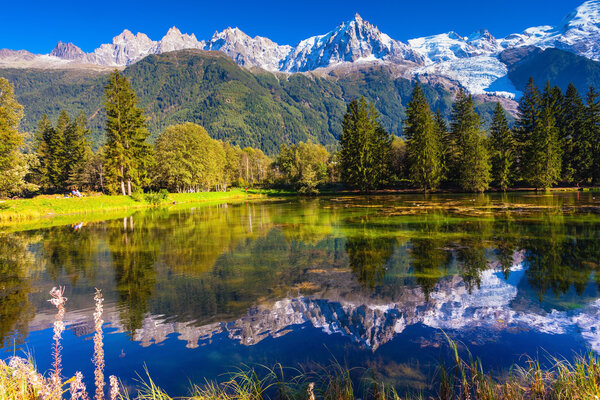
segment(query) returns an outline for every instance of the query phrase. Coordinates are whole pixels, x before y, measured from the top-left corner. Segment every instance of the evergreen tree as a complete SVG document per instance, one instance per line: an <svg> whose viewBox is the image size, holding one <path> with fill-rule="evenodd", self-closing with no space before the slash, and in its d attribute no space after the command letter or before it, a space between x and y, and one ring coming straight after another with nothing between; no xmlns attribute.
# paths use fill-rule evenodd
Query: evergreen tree
<svg viewBox="0 0 600 400"><path fill-rule="evenodd" d="M592 162L589 174L592 180L592 183L597 185L600 184L600 102L598 92L592 87L590 87L587 97L584 118L584 128L591 143L592 151Z"/></svg>
<svg viewBox="0 0 600 400"><path fill-rule="evenodd" d="M86 176L86 165L91 154L90 148L86 138L88 133L86 115L81 114L73 120L63 109L59 116L55 127L45 114L40 121L36 135L36 150L39 162L36 171L36 178L45 190L62 192L66 190L87 187L89 183Z"/></svg>
<svg viewBox="0 0 600 400"><path fill-rule="evenodd" d="M411 100L408 105L406 113L407 117L404 123L404 134L407 140L406 148L409 178L415 185L425 190L437 188L443 174L442 153L440 133L439 128L434 120L430 107L419 84L417 82L414 87Z"/></svg>
<svg viewBox="0 0 600 400"><path fill-rule="evenodd" d="M494 184L500 189L505 190L511 185L513 176L514 156L514 142L513 133L508 124L504 109L500 103L497 103L494 112L490 130L491 152L492 176Z"/></svg>
<svg viewBox="0 0 600 400"><path fill-rule="evenodd" d="M35 188L25 182L25 176L29 173L29 168L25 156L21 153L20 148L23 142L23 136L19 133L18 128L20 122L23 116L23 107L18 103L14 97L14 87L4 78L0 78L0 196L4 197L9 195L22 193L25 190L31 190Z"/></svg>
<svg viewBox="0 0 600 400"><path fill-rule="evenodd" d="M36 174L38 178L38 182L44 190L55 192L63 191L65 188L65 177L64 168L66 152L64 145L64 130L70 121L68 116L64 110L60 113L56 128L45 114L40 121L36 135L36 151L39 159L39 163L36 169Z"/></svg>
<svg viewBox="0 0 600 400"><path fill-rule="evenodd" d="M341 149L340 153L341 173L344 182L361 190L370 190L381 186L386 178L391 137L383 128L378 120L379 115L372 103L369 103L362 97L359 101L355 99L350 102L343 120L343 129L340 141Z"/></svg>
<svg viewBox="0 0 600 400"><path fill-rule="evenodd" d="M486 145L480 116L475 112L473 99L471 95L468 95L461 89L458 94L453 107L451 123L451 134L455 138L457 145L457 162L458 184L462 189L467 191L482 192L489 188L490 178L490 167L489 156Z"/></svg>
<svg viewBox="0 0 600 400"><path fill-rule="evenodd" d="M591 143L584 130L585 108L584 104L575 86L571 83L568 87L562 102L561 113L556 117L558 126L561 146L563 150L562 165L562 181L568 183L575 181L579 182L583 182L589 179L591 166L593 161Z"/></svg>
<svg viewBox="0 0 600 400"><path fill-rule="evenodd" d="M529 160L527 174L528 181L537 188L548 188L557 183L561 175L562 151L560 145L558 128L556 126L552 105L546 97L542 106L541 113L535 127L528 151Z"/></svg>
<svg viewBox="0 0 600 400"><path fill-rule="evenodd" d="M151 161L151 149L146 140L149 134L146 128L146 120L143 114L143 110L137 106L138 100L124 75L117 71L110 74L109 81L105 88L105 108L107 117L106 124L107 143L106 148L106 163L107 185L111 192L119 191L124 195L131 195L133 185L140 186L147 182L147 171Z"/></svg>
<svg viewBox="0 0 600 400"><path fill-rule="evenodd" d="M434 121L440 142L441 152L442 176L442 180L448 180L449 178L451 166L454 160L452 150L455 149L455 143L453 143L451 134L450 133L445 119L439 109L435 112Z"/></svg>
<svg viewBox="0 0 600 400"><path fill-rule="evenodd" d="M518 179L525 179L529 166L529 162L533 148L533 137L536 126L540 117L540 93L532 78L530 78L525 91L519 102L518 109L519 117L516 124L515 134L516 144L516 153L517 173Z"/></svg>

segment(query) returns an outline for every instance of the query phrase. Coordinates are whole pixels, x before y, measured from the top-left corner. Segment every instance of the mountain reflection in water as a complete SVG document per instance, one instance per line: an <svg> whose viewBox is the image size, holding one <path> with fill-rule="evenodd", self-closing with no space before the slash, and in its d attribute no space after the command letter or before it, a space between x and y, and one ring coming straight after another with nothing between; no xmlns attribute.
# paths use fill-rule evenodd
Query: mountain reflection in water
<svg viewBox="0 0 600 400"><path fill-rule="evenodd" d="M547 195L473 195L348 197L277 201L182 210L155 210L133 214L121 219L86 224L76 230L69 225L3 234L0 238L0 337L7 357L17 343L41 353L37 346L51 346L35 340L34 332L47 332L55 316L46 296L51 287L65 284L68 296L66 322L73 335L64 345L87 346L92 329L93 287L104 290L108 353L118 354L130 341L145 347L165 345L163 356L168 359L173 335L189 349L174 356L171 362L191 363L204 348L219 352L211 343L226 340L249 348L268 341L275 346L287 337L291 347L303 335L318 331L343 345L343 357L367 350L380 361L380 348L416 348L444 346L440 335L436 339L413 333L429 329L484 347L501 343L506 335L519 339L533 357L539 350L530 335L550 335L572 352L600 351L600 300L597 271L600 258L600 201L588 192ZM216 357L212 369L224 371L231 367L230 361ZM150 355L136 352L136 365L143 365ZM261 361L275 363L275 353L265 351ZM394 341L401 336L412 344Z"/></svg>

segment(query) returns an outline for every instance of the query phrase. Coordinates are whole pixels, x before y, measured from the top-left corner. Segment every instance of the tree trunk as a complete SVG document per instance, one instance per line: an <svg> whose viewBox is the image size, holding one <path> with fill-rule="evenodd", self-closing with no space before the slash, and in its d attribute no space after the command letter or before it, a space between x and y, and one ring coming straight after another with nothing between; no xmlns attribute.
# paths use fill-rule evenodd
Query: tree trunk
<svg viewBox="0 0 600 400"><path fill-rule="evenodd" d="M131 196L132 190L131 180L132 179L128 178L127 183L127 191L129 196Z"/></svg>
<svg viewBox="0 0 600 400"><path fill-rule="evenodd" d="M121 185L122 195L126 195L124 180L124 171L122 166L120 169L121 174L120 181Z"/></svg>

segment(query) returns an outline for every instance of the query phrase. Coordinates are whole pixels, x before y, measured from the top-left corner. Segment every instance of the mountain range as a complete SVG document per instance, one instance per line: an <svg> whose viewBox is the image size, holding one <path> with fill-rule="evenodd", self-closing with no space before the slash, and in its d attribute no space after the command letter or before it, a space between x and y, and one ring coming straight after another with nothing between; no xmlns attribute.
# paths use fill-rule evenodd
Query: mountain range
<svg viewBox="0 0 600 400"><path fill-rule="evenodd" d="M209 40L198 40L194 34L186 34L173 27L157 42L143 33L134 34L128 30L113 38L112 43L103 44L91 53L86 53L74 44L59 42L49 54L40 55L21 50L0 50L0 68L50 68L55 69L93 67L124 67L134 64L149 55L187 49L213 50L223 52L241 66L261 68L267 71L292 73L334 68L349 64L385 63L400 66L404 78L439 76L454 82L475 94L488 94L513 98L521 93L509 77L510 66L502 55L507 50L534 48L540 49L557 48L596 61L600 60L600 0L591 0L585 2L556 25L533 27L503 38L496 38L484 28L465 37L453 32L412 39L406 43L393 39L356 14L353 19L342 23L330 32L303 40L293 46L278 44L267 38L258 36L252 38L237 28L228 28L214 34Z"/></svg>

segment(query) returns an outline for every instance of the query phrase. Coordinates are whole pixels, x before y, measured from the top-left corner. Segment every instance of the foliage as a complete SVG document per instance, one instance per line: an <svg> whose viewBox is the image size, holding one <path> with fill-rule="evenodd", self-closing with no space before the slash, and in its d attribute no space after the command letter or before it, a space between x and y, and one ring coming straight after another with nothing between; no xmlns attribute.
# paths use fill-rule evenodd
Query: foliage
<svg viewBox="0 0 600 400"><path fill-rule="evenodd" d="M32 185L26 184L25 178L29 171L29 168L26 157L21 153L20 148L23 142L23 135L19 133L18 129L19 123L23 116L23 107L15 100L13 87L5 78L0 78L0 197L5 197L14 194L19 194L26 190L35 189Z"/></svg>
<svg viewBox="0 0 600 400"><path fill-rule="evenodd" d="M407 140L406 147L407 154L406 159L408 167L408 174L413 183L425 190L436 189L442 177L443 172L442 145L439 126L435 122L427 101L419 84L416 82L411 100L408 105L407 112L407 118L404 122L404 134Z"/></svg>
<svg viewBox="0 0 600 400"><path fill-rule="evenodd" d="M340 140L341 149L340 154L341 172L342 180L349 185L364 190L371 190L380 187L386 181L391 138L378 121L379 115L372 103L368 103L363 97L359 100L355 99L349 103L347 111L343 121L343 131Z"/></svg>
<svg viewBox="0 0 600 400"><path fill-rule="evenodd" d="M454 104L451 123L451 134L455 143L454 151L456 156L452 169L457 177L456 183L464 190L468 191L481 192L488 189L490 181L490 168L488 151L482 126L481 118L475 111L472 96L467 94L461 90L458 94Z"/></svg>
<svg viewBox="0 0 600 400"><path fill-rule="evenodd" d="M188 122L196 123L204 127L214 139L228 141L234 146L259 148L268 155L275 155L282 144L293 144L310 141L323 145L330 151L337 149L347 102L353 98L363 96L376 104L381 116L381 124L389 132L397 136L402 135L402 122L412 89L411 81L400 77L384 66L349 72L341 71L326 75L314 73L289 75L248 69L239 66L223 53L185 50L149 56L122 71L130 82L147 114L151 142L168 126ZM72 116L83 112L90 117L91 141L95 150L105 143L105 113L102 106L102 94L108 75L106 71L72 70L0 69L0 74L13 83L19 100L27 108L22 127L32 132L44 113L54 121L62 108ZM445 115L449 112L452 100L450 94L441 87L423 85L424 92L431 104Z"/></svg>
<svg viewBox="0 0 600 400"><path fill-rule="evenodd" d="M324 183L328 178L328 163L331 157L324 146L310 142L300 142L299 144L290 146L282 145L279 156L275 162L280 171L283 175L285 181L295 185L299 192L308 194L319 192L316 188L319 184Z"/></svg>
<svg viewBox="0 0 600 400"><path fill-rule="evenodd" d="M90 184L86 171L88 162L92 156L90 147L87 141L89 131L86 126L87 122L85 115L81 114L76 119L71 119L63 109L54 127L48 117L44 115L39 124L35 139L35 148L38 159L38 163L34 169L34 180L47 192L63 192L67 190L89 188Z"/></svg>
<svg viewBox="0 0 600 400"><path fill-rule="evenodd" d="M156 162L156 178L161 186L177 192L182 192L206 190L223 184L225 177L226 154L221 142L211 139L205 129L200 126L190 123L170 126L158 138L155 146Z"/></svg>
<svg viewBox="0 0 600 400"><path fill-rule="evenodd" d="M146 140L149 134L146 128L146 119L143 115L143 110L137 106L137 97L125 77L119 71L114 71L109 77L108 83L105 88L106 132L107 136L106 153L106 184L109 192L114 193L120 190L123 195L131 195L133 185L142 187L146 181L148 168L151 162L151 149Z"/></svg>
<svg viewBox="0 0 600 400"><path fill-rule="evenodd" d="M497 103L490 129L491 169L494 184L500 189L505 190L511 186L513 177L513 171L515 147L513 133L509 127L504 108L498 103Z"/></svg>

